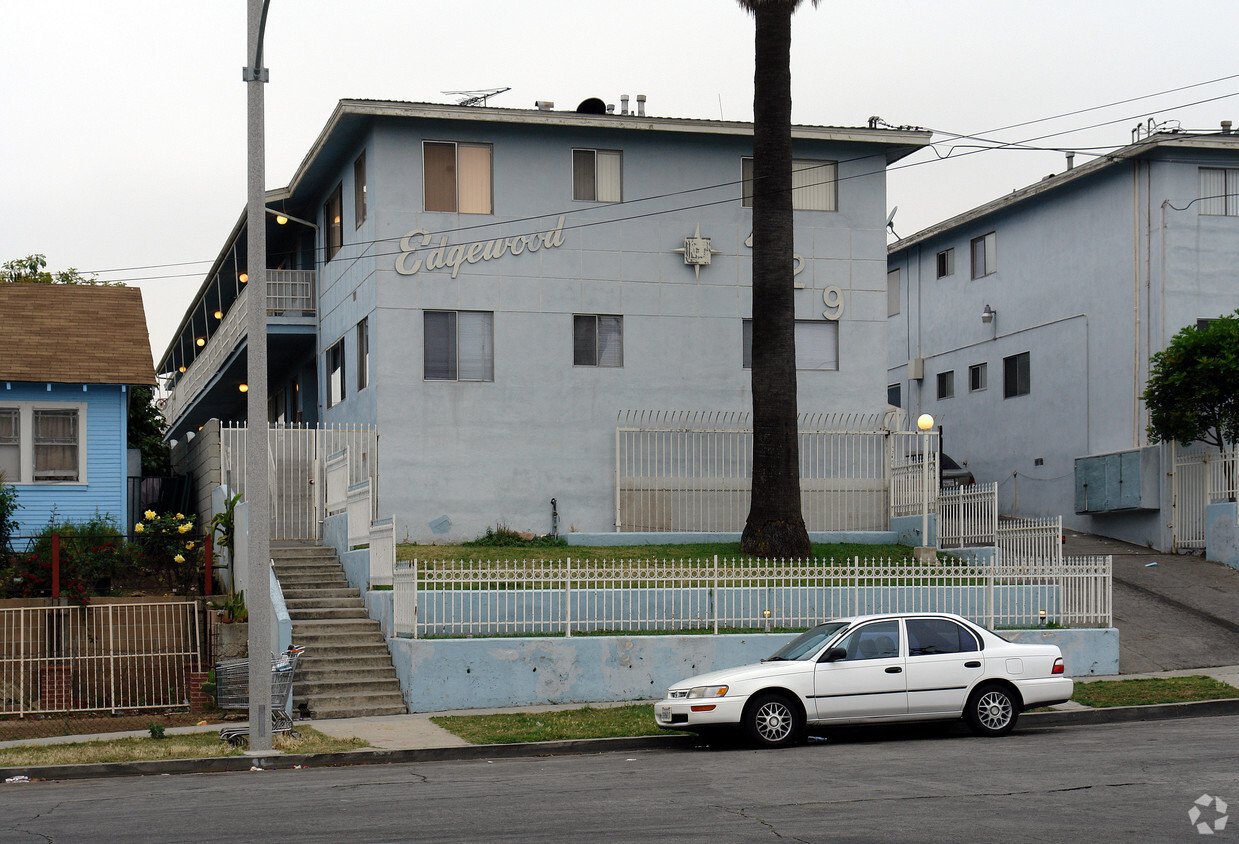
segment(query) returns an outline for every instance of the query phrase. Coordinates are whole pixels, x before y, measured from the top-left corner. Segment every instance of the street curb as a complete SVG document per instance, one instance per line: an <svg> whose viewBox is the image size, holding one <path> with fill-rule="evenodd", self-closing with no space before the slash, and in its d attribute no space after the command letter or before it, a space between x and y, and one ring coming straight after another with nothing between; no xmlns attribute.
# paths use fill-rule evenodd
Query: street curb
<svg viewBox="0 0 1239 844"><path fill-rule="evenodd" d="M1026 713L1021 716L1020 724L1024 726L1037 727L1067 726L1164 720L1199 717L1208 717L1239 714L1239 699L1214 700L1154 705Z"/></svg>
<svg viewBox="0 0 1239 844"><path fill-rule="evenodd" d="M0 768L0 779L22 776L34 780L63 780L104 777L141 776L248 771L256 767L265 771L301 768L500 759L529 757L598 754L609 752L690 749L698 741L693 734L669 734L656 736L463 746L401 750L363 750L316 754L277 754L269 756L220 757L193 759ZM1025 713L1020 720L1020 727L1040 728L1239 715L1239 698L1185 703L1062 711Z"/></svg>

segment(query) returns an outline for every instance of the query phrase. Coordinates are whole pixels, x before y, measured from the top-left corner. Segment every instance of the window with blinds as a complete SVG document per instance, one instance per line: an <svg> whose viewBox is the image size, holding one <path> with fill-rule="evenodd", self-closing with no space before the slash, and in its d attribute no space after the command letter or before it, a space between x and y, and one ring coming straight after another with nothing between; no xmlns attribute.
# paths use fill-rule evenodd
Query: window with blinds
<svg viewBox="0 0 1239 844"><path fill-rule="evenodd" d="M573 334L574 366L623 367L622 316L610 315L574 315Z"/></svg>
<svg viewBox="0 0 1239 844"><path fill-rule="evenodd" d="M824 160L794 159L792 165L792 202L794 210L837 211L837 162ZM754 181L753 158L747 157L742 159L742 202L745 207L751 207L753 203Z"/></svg>
<svg viewBox="0 0 1239 844"><path fill-rule="evenodd" d="M424 380L494 381L493 312L467 311L425 311L424 316Z"/></svg>
<svg viewBox="0 0 1239 844"><path fill-rule="evenodd" d="M1239 169L1207 168L1199 168L1200 185L1199 190L1200 202L1199 207L1201 215L1214 215L1239 216Z"/></svg>
<svg viewBox="0 0 1239 844"><path fill-rule="evenodd" d="M428 142L423 142L423 168L424 206L426 211L481 214L492 214L492 147L488 144L471 144L451 142Z"/></svg>
<svg viewBox="0 0 1239 844"><path fill-rule="evenodd" d="M572 154L573 184L573 199L581 201L614 202L622 202L622 155L621 151L584 149L573 149Z"/></svg>

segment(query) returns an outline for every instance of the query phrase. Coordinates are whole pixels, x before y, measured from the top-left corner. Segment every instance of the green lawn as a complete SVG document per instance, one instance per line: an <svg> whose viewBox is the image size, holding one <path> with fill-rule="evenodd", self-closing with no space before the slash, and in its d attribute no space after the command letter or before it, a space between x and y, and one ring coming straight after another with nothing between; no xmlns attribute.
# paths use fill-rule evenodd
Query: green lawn
<svg viewBox="0 0 1239 844"><path fill-rule="evenodd" d="M693 544L614 546L480 546L401 544L397 546L397 560L448 560L474 561L581 560L712 560L716 554L721 559L741 558L739 543L701 543ZM912 550L909 546L839 543L835 544L814 544L812 548L813 558L820 560L832 559L840 564L849 563L856 558L901 561L911 560ZM939 555L944 559L953 559L945 555Z"/></svg>
<svg viewBox="0 0 1239 844"><path fill-rule="evenodd" d="M1174 703L1233 698L1239 698L1239 690L1227 684L1204 675L1191 676L1086 682L1077 682L1072 700L1084 705L1096 708Z"/></svg>

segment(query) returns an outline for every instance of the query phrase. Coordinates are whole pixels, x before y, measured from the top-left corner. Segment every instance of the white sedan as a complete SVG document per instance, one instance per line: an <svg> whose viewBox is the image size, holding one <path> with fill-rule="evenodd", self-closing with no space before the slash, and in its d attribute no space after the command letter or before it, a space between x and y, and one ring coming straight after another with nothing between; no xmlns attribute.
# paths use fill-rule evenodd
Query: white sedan
<svg viewBox="0 0 1239 844"><path fill-rule="evenodd" d="M808 725L825 726L963 719L978 736L1000 736L1011 732L1022 710L1069 701L1075 684L1065 674L1061 650L1055 645L1016 644L955 614L913 613L862 616L828 621L801 634L760 664L743 666L692 677L673 685L655 708L656 724L665 729L699 732L738 727L759 747L782 747L802 739Z"/></svg>

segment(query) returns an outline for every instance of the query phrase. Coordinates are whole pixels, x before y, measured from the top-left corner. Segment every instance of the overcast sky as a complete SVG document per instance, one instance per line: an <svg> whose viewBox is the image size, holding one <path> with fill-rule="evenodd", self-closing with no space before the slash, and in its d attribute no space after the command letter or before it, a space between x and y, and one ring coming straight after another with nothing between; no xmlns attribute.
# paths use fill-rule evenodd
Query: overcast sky
<svg viewBox="0 0 1239 844"><path fill-rule="evenodd" d="M0 84L0 262L41 251L52 269L71 267L141 286L157 361L245 202L245 1L185 2L146 0L5 0ZM942 160L953 145L947 133L976 133L1188 86L1185 90L988 135L1010 142L1076 129L1036 144L1084 150L1130 143L1132 127L1151 118L1201 130L1239 116L1239 77L1198 85L1239 73L1234 38L1239 17L1234 0L824 0L816 9L806 2L793 23L793 120L804 124L864 126L869 117L936 130L937 154L926 149L890 172L888 207L899 206L894 225L901 237L1064 168L1063 152L1001 150ZM618 104L620 93L645 93L652 116L752 119L752 20L733 0L629 0L624 3L490 0L272 0L266 39L267 186L284 186L341 97L455 103L444 91L511 86L491 104L525 109L542 99L568 110L590 95Z"/></svg>

